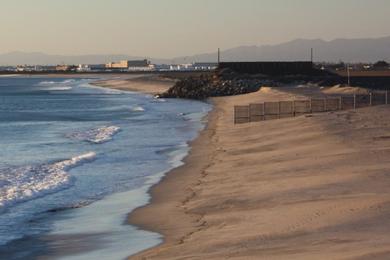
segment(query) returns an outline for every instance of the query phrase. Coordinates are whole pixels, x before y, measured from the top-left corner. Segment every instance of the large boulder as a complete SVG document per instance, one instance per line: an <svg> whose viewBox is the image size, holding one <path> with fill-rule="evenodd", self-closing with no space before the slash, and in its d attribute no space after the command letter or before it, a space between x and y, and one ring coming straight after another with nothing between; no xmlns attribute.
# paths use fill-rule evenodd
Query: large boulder
<svg viewBox="0 0 390 260"><path fill-rule="evenodd" d="M258 80L254 79L246 79L224 80L217 80L210 77L207 78L203 77L198 78L189 78L178 81L175 85L166 92L159 95L159 97L166 98L180 98L195 99L200 100L208 98L208 97L225 96L244 94L257 91L262 86L262 82Z"/></svg>

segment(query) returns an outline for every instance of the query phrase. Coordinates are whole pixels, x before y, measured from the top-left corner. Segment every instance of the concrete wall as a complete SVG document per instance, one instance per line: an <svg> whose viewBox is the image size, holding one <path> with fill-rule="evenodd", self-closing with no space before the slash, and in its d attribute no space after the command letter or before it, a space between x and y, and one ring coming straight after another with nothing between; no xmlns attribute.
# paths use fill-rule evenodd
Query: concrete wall
<svg viewBox="0 0 390 260"><path fill-rule="evenodd" d="M312 62L221 62L219 65L219 69L230 69L234 71L239 73L256 74L275 75L273 76L286 75L310 75L314 72Z"/></svg>

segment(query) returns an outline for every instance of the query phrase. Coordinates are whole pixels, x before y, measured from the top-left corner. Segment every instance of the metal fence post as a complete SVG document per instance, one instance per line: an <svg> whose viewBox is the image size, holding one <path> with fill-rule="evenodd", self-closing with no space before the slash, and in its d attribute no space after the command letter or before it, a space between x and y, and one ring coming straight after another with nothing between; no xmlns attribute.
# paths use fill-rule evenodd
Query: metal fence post
<svg viewBox="0 0 390 260"><path fill-rule="evenodd" d="M237 118L236 120L237 117L236 112L237 114L236 110L236 106L234 106L234 123L236 126L237 122Z"/></svg>
<svg viewBox="0 0 390 260"><path fill-rule="evenodd" d="M342 110L342 106L343 98L341 95L339 98L339 110Z"/></svg>
<svg viewBox="0 0 390 260"><path fill-rule="evenodd" d="M292 109L293 117L297 116L296 115L295 110L295 100L293 100L292 103Z"/></svg>
<svg viewBox="0 0 390 260"><path fill-rule="evenodd" d="M372 106L372 93L371 91L369 97L370 95L370 106Z"/></svg>
<svg viewBox="0 0 390 260"><path fill-rule="evenodd" d="M327 98L324 98L324 112L327 112Z"/></svg>
<svg viewBox="0 0 390 260"><path fill-rule="evenodd" d="M250 124L251 120L251 107L253 106L249 105L248 108L248 121Z"/></svg>
<svg viewBox="0 0 390 260"><path fill-rule="evenodd" d="M262 112L263 116L263 121L267 120L266 119L265 112L265 104L263 101L262 105L263 113Z"/></svg>
<svg viewBox="0 0 390 260"><path fill-rule="evenodd" d="M293 118L295 116L294 109L294 101L291 101L291 114Z"/></svg>
<svg viewBox="0 0 390 260"><path fill-rule="evenodd" d="M249 104L248 111L248 121L251 122L252 122L252 104Z"/></svg>

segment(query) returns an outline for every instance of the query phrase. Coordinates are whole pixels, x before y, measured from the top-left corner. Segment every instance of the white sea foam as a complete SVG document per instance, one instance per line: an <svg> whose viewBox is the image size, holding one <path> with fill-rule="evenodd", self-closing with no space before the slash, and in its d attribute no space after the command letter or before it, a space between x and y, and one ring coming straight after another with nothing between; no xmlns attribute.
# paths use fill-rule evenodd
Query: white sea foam
<svg viewBox="0 0 390 260"><path fill-rule="evenodd" d="M99 109L95 109L95 111L123 111L140 112L144 111L146 110L142 107L138 106L133 106L121 105L119 106L114 106L106 108Z"/></svg>
<svg viewBox="0 0 390 260"><path fill-rule="evenodd" d="M52 81L43 81L38 83L37 86L44 87L40 90L55 91L60 91L71 90L72 88L73 87L68 85L74 82L74 80L65 80L60 82Z"/></svg>
<svg viewBox="0 0 390 260"><path fill-rule="evenodd" d="M144 107L139 106L135 106L131 108L131 111L136 112L142 112L146 110L143 108Z"/></svg>
<svg viewBox="0 0 390 260"><path fill-rule="evenodd" d="M46 80L42 81L39 83L37 84L43 85L58 84L67 84L76 82L76 80L74 79L67 79L62 81L58 81Z"/></svg>
<svg viewBox="0 0 390 260"><path fill-rule="evenodd" d="M61 83L62 84L66 84L73 83L76 81L73 79L67 79L69 80L65 80L59 83Z"/></svg>
<svg viewBox="0 0 390 260"><path fill-rule="evenodd" d="M52 81L43 81L39 83L36 85L44 86L56 84L58 84L58 82Z"/></svg>
<svg viewBox="0 0 390 260"><path fill-rule="evenodd" d="M69 86L54 86L56 87L52 87L45 89L42 90L55 91L61 91L70 90L73 88Z"/></svg>
<svg viewBox="0 0 390 260"><path fill-rule="evenodd" d="M62 161L51 164L31 165L20 167L0 169L0 209L4 209L15 204L44 196L69 187L72 183L72 179L67 172L70 169L87 162L94 160L96 155L93 151L85 154Z"/></svg>
<svg viewBox="0 0 390 260"><path fill-rule="evenodd" d="M138 112L142 112L146 111L144 107L138 105L132 106L124 105L121 105L117 106L107 107L94 109L94 111L123 111Z"/></svg>
<svg viewBox="0 0 390 260"><path fill-rule="evenodd" d="M53 81L47 80L39 82L37 85L43 86L59 84L64 85L72 83L76 82L75 81L74 79L66 79L68 80L58 81Z"/></svg>
<svg viewBox="0 0 390 260"><path fill-rule="evenodd" d="M85 141L97 144L100 144L112 140L112 137L120 131L120 127L114 126L105 126L97 128L96 128L83 132L76 132L69 135L67 135L67 137L78 140Z"/></svg>
<svg viewBox="0 0 390 260"><path fill-rule="evenodd" d="M158 103L162 103L166 102L166 99L160 98L155 98L150 102Z"/></svg>

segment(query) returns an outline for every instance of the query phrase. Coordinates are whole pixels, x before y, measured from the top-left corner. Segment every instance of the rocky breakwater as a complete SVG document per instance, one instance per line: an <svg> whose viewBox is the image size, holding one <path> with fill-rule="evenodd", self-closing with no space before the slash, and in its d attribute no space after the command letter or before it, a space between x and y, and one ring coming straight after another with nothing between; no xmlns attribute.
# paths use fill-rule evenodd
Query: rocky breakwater
<svg viewBox="0 0 390 260"><path fill-rule="evenodd" d="M258 91L263 86L282 86L294 84L294 85L311 83L319 85L319 86L339 84L341 81L339 76L325 71L315 69L311 75L291 75L271 76L260 74L248 74L238 73L228 69L221 69L223 70L218 70L212 75L205 74L200 76L181 79L172 87L164 93L158 95L158 97L165 98L179 98L203 100L209 97L228 96L244 94Z"/></svg>
<svg viewBox="0 0 390 260"><path fill-rule="evenodd" d="M264 79L252 78L234 77L232 74L227 77L225 72L223 76L217 74L213 76L190 77L179 81L165 93L158 95L161 98L181 98L201 100L206 99L209 97L228 96L244 94L257 91L264 85L269 85L270 82Z"/></svg>

